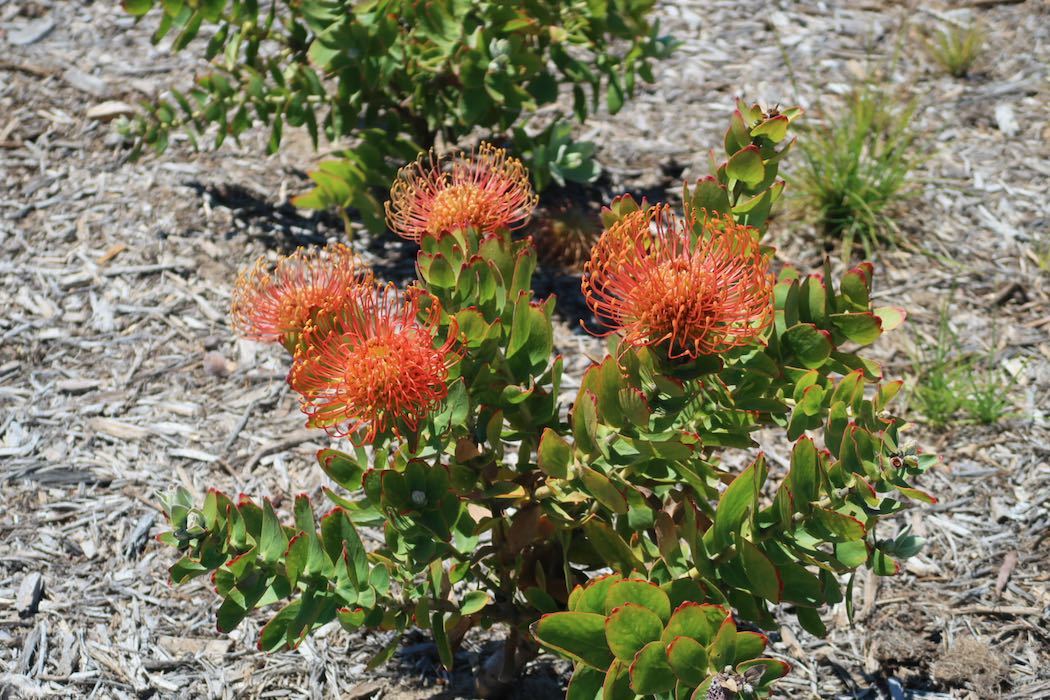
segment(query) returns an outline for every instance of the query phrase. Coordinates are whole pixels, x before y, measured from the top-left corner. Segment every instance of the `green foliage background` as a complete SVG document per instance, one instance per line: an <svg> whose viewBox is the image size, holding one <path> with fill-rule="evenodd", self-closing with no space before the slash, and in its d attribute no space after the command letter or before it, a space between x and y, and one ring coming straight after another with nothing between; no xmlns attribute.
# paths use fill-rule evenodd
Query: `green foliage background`
<svg viewBox="0 0 1050 700"><path fill-rule="evenodd" d="M216 126L214 145L239 136L259 121L270 129L269 150L278 150L286 127L305 127L316 146L323 139L350 142L339 158L323 162L311 176L317 188L296 200L301 207L354 207L371 228L382 229L381 207L371 189L388 185L395 165L409 161L440 138L453 145L475 130L489 136L513 132L516 150L527 153L538 187L552 180L593 180L598 174L589 144L571 144L562 121L531 137L522 127L523 118L541 106L554 102L563 88L572 91L574 116L581 122L603 102L611 113L619 110L641 80L652 81L651 61L668 55L674 42L658 35L658 24L648 19L654 0L528 0L521 2L458 0L203 0L123 0L124 9L136 16L159 15L154 42L174 35L173 50L184 50L206 26L214 30L203 52L215 68L185 91L172 87L170 100L160 100L130 127L141 145L163 150L173 129L182 129L197 143L211 124Z"/></svg>

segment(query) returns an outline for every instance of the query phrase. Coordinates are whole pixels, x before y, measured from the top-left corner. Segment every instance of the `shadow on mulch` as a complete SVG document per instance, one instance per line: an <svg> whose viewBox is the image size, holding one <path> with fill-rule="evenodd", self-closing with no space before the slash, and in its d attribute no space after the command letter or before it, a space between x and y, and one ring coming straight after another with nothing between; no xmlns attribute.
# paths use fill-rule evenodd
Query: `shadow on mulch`
<svg viewBox="0 0 1050 700"><path fill-rule="evenodd" d="M210 184L196 181L182 183L211 205L225 207L231 212L234 222L240 222L241 226L234 225L224 236L228 241L248 230L266 246L283 254L292 253L298 246L311 245L324 245L330 236L339 234L344 228L340 217L328 211L319 211L308 217L290 203L276 204L243 186L233 183ZM255 229L262 233L254 233Z"/></svg>
<svg viewBox="0 0 1050 700"><path fill-rule="evenodd" d="M490 657L499 652L502 642L496 639L480 639L469 649L465 647L455 651L453 670L448 672L440 663L435 645L417 630L406 634L407 644L398 651L389 667L394 673L394 677L432 691L431 700L453 700L477 696L476 671ZM563 698L571 669L568 663L542 654L527 665L523 672L500 697L504 700L553 700ZM473 636L485 635L483 631Z"/></svg>

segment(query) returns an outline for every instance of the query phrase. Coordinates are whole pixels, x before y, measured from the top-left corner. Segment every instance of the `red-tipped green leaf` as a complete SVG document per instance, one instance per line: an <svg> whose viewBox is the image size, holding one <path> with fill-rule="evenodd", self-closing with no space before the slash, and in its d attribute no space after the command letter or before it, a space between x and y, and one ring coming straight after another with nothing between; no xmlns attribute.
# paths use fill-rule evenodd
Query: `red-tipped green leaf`
<svg viewBox="0 0 1050 700"><path fill-rule="evenodd" d="M599 670L606 670L614 657L607 644L605 633L605 616L591 613L573 612L561 612L542 616L532 627L534 637L545 647L574 661L581 662Z"/></svg>
<svg viewBox="0 0 1050 700"><path fill-rule="evenodd" d="M571 446L553 430L549 428L545 428L540 440L538 451L538 467L547 475L563 479L568 477L568 469L572 456Z"/></svg>
<svg viewBox="0 0 1050 700"><path fill-rule="evenodd" d="M736 657L736 642L737 628L732 617L728 615L722 623L717 632L714 639L707 649L712 668L720 669L732 663Z"/></svg>
<svg viewBox="0 0 1050 700"><path fill-rule="evenodd" d="M883 331L890 331L894 330L902 325L906 319L906 313L904 309L893 307L878 307L873 312L881 321Z"/></svg>
<svg viewBox="0 0 1050 700"><path fill-rule="evenodd" d="M698 686L707 675L708 662L707 649L692 637L679 636L672 639L666 650L669 664L676 676L686 685L693 687Z"/></svg>
<svg viewBox="0 0 1050 700"><path fill-rule="evenodd" d="M639 650L648 643L659 639L663 628L663 623L655 613L639 605L632 603L626 603L622 606L614 609L606 620L606 639L609 647L618 659L628 662L632 661Z"/></svg>
<svg viewBox="0 0 1050 700"><path fill-rule="evenodd" d="M687 602L678 607L667 622L662 638L666 644L678 636L684 636L692 638L706 646L714 640L715 634L729 614L726 608L719 605L709 604L700 604Z"/></svg>
<svg viewBox="0 0 1050 700"><path fill-rule="evenodd" d="M758 146L750 145L738 151L731 156L727 164L726 171L729 177L739 180L748 185L756 185L765 178L765 169Z"/></svg>
<svg viewBox="0 0 1050 700"><path fill-rule="evenodd" d="M809 323L799 323L787 329L782 338L804 367L814 369L821 367L829 358L834 347L828 332L820 329Z"/></svg>
<svg viewBox="0 0 1050 700"><path fill-rule="evenodd" d="M668 662L664 644L659 641L654 641L642 648L637 654L630 667L630 686L638 695L650 695L666 692L674 688L677 681L676 677Z"/></svg>
<svg viewBox="0 0 1050 700"><path fill-rule="evenodd" d="M764 650L769 640L761 633L749 631L736 633L735 642L735 653L734 664L738 664L745 661L758 657Z"/></svg>
<svg viewBox="0 0 1050 700"><path fill-rule="evenodd" d="M565 700L597 700L600 696L605 675L600 671L584 664L577 664L566 691Z"/></svg>
<svg viewBox="0 0 1050 700"><path fill-rule="evenodd" d="M605 607L607 614L611 614L614 609L628 602L641 606L656 614L662 623L667 621L671 615L670 601L666 593L656 584L638 579L627 579L615 583L609 587L605 599Z"/></svg>

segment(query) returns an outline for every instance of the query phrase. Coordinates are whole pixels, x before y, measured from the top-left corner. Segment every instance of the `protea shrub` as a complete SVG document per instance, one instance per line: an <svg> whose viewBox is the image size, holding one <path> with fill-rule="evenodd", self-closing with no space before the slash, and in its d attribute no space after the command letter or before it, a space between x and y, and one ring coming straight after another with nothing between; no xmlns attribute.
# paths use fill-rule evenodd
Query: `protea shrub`
<svg viewBox="0 0 1050 700"><path fill-rule="evenodd" d="M292 254L272 270L263 262L243 276L234 298L234 326L247 337L280 343L290 352L289 384L300 396L308 424L346 441L317 455L332 485L323 492L333 507L320 517L305 494L286 512L243 495L236 501L213 489L198 506L184 489L166 501L172 529L160 538L182 554L170 570L176 584L209 573L219 595L217 627L228 631L259 607L272 611L257 640L264 651L297 645L310 631L335 620L350 630L428 630L446 667L469 629L498 627L507 635L503 650L480 677L487 692L510 680L543 648L575 663L567 694L573 698L717 698L765 696L790 665L767 655L763 629L777 629L776 614L793 613L808 632L825 635L820 610L850 598L857 568L893 576L916 543L875 537L876 523L913 500L934 500L911 483L934 459L906 449L888 405L901 388L861 351L904 320L896 307L872 308L873 266L864 264L834 277L829 263L811 275L780 265L762 238L769 210L784 186L776 174L797 109L771 113L740 103L725 138L726 160L684 192L682 211L620 196L601 212L603 230L584 267L583 294L595 317L588 328L608 341L608 355L587 369L571 402L562 400L563 359L554 348L553 299L535 299L530 287L537 254L530 239L511 236L537 203L520 162L491 146L441 159L429 153L400 173L386 209L390 229L419 244L416 281L403 291L377 281L344 247ZM366 550L357 529L381 529L381 546ZM373 663L389 659L401 635L395 633Z"/></svg>

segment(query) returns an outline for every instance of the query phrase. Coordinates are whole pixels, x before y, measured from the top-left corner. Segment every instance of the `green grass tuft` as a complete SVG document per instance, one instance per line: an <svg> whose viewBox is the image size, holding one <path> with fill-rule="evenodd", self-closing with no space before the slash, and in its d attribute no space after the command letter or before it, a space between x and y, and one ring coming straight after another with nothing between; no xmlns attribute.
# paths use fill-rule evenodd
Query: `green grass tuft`
<svg viewBox="0 0 1050 700"><path fill-rule="evenodd" d="M866 85L853 92L839 111L825 111L825 124L811 129L798 140L802 152L801 167L792 178L799 200L814 216L826 235L842 240L843 259L848 259L855 243L860 243L869 257L879 242L897 243L899 239L899 228L893 214L894 208L914 195L914 183L909 175L922 158L917 148L919 135L912 122L917 102L903 102L889 92Z"/></svg>
<svg viewBox="0 0 1050 700"><path fill-rule="evenodd" d="M968 75L982 52L984 44L984 32L976 22L966 27L951 24L940 30L932 40L927 43L927 49L932 59L951 75L957 78L963 78Z"/></svg>

